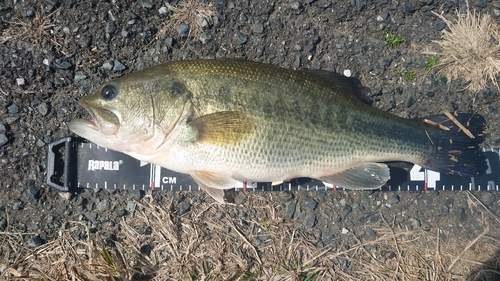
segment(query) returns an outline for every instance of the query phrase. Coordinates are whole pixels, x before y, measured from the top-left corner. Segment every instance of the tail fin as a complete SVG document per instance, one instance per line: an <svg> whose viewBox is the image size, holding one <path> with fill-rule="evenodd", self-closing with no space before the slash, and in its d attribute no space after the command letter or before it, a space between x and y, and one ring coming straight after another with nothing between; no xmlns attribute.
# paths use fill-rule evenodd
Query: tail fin
<svg viewBox="0 0 500 281"><path fill-rule="evenodd" d="M454 122L444 115L438 115L428 116L423 118L426 123L431 124L426 131L427 136L435 149L427 161L422 164L425 168L439 172L467 177L484 174L488 167L484 156L479 144L483 142L485 137L485 121L484 116L465 113L461 113L453 117L467 129L468 129L474 138L468 135L458 126Z"/></svg>

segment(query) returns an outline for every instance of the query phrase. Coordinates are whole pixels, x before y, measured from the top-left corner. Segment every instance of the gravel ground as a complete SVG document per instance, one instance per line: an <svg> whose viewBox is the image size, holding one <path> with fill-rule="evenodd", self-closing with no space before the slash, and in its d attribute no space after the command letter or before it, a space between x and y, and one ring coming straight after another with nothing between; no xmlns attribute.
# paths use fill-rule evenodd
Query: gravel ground
<svg viewBox="0 0 500 281"><path fill-rule="evenodd" d="M421 51L437 49L430 41L439 39L446 26L432 11L453 19L455 10L466 11L463 1L414 0L338 1L311 0L301 1L207 1L216 12L211 21L200 21L202 33L181 24L168 25L170 14L165 2L156 0L138 1L83 1L71 0L61 1L0 1L0 99L2 106L0 113L0 231L27 234L21 236L29 248L51 243L71 221L78 221L89 227L91 237L110 242L122 239L119 221L132 213L136 203L144 200L145 193L138 191L87 190L78 194L61 194L45 185L47 143L71 134L66 126L71 119L86 114L75 102L102 83L114 77L163 62L188 59L241 58L273 64L288 68L324 69L343 73L347 69L373 91L375 101L373 106L402 117L414 118L440 113L442 106L450 111L473 112L485 115L490 132L484 146L500 147L500 133L498 123L499 90L492 85L477 94L462 90L466 84L459 80L449 81L425 67L427 57ZM277 192L270 195L278 215L300 232L316 247L331 245L347 249L359 239L377 239L376 228L389 223L402 229L440 230L444 239L475 240L490 224L483 218L489 214L500 214L500 192L473 192L489 211L473 212L471 194L463 192L429 192ZM175 215L182 216L193 214L188 210L204 202L212 202L211 198L200 192L155 192L152 196L160 202L171 202ZM235 221L257 221L265 210L252 208L252 194L233 193L229 195L235 204L224 207ZM489 13L496 22L500 22L500 2L491 1L470 1L471 7L482 13ZM392 31L406 40L393 48L388 47L382 35L382 31ZM407 72L415 73L415 79L409 80L404 77ZM179 6L174 0L170 5Z"/></svg>

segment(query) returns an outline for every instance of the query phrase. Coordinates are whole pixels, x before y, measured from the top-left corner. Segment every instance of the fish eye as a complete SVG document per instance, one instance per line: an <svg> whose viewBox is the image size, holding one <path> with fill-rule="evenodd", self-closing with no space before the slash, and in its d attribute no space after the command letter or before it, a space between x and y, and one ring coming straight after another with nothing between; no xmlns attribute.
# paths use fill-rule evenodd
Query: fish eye
<svg viewBox="0 0 500 281"><path fill-rule="evenodd" d="M114 87L110 86L105 86L101 91L101 96L105 99L113 99L116 95Z"/></svg>

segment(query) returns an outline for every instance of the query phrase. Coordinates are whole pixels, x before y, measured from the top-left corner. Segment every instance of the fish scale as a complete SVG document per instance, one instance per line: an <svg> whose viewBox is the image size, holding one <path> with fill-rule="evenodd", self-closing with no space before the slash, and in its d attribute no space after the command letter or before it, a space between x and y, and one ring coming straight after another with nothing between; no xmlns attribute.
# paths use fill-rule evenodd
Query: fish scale
<svg viewBox="0 0 500 281"><path fill-rule="evenodd" d="M347 188L358 189L372 189L381 187L390 177L386 161L407 161L441 172L469 176L484 173L487 164L478 145L484 140L484 117L471 114L458 114L453 121L442 115L428 116L426 120L442 124L447 130L430 125L422 119L404 119L372 107L365 103L368 90L355 79L324 71L289 70L270 65L242 60L225 59L172 62L138 71L113 80L100 86L93 95L84 98L79 102L92 113L93 120L75 119L70 124L71 130L97 144L126 153L138 159L154 163L171 170L191 175L216 200L223 202L222 189L232 188L236 181L277 182L299 177L310 177ZM465 123L476 138L467 137L454 122Z"/></svg>

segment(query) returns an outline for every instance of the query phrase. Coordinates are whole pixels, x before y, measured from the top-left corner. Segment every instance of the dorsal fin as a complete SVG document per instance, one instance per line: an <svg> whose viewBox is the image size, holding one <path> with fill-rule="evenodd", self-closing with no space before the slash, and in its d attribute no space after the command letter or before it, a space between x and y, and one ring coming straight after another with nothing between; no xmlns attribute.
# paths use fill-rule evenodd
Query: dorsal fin
<svg viewBox="0 0 500 281"><path fill-rule="evenodd" d="M342 93L354 98L367 104L371 105L373 101L370 95L371 90L361 84L360 80L354 77L348 77L338 73L322 70L300 70L309 74L321 78L325 82L331 84L331 87L338 89Z"/></svg>

